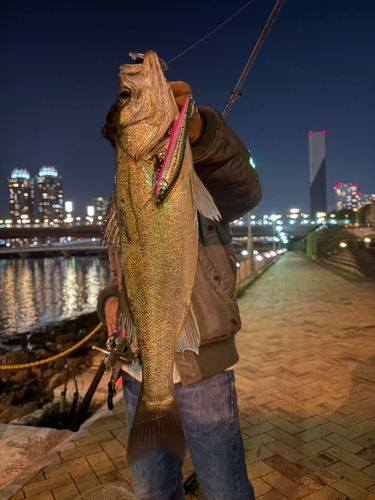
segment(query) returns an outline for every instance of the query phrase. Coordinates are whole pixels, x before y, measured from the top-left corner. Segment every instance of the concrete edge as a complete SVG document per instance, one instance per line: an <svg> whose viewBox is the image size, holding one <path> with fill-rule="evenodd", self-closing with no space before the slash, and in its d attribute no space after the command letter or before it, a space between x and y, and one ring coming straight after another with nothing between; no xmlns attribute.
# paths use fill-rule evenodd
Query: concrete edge
<svg viewBox="0 0 375 500"><path fill-rule="evenodd" d="M262 274L277 261L279 257L276 257L275 259L270 262L263 268L250 276L250 277L243 281L239 283L236 287L236 298L240 298L248 287L256 280L261 277Z"/></svg>
<svg viewBox="0 0 375 500"><path fill-rule="evenodd" d="M83 423L78 432L74 432L67 430L63 430L64 433L70 433L59 443L44 457L33 465L30 470L25 470L10 483L3 487L0 493L0 500L7 500L21 489L31 479L41 470L48 466L60 463L60 459L57 453L74 447L74 441L87 435L88 429L96 420L106 416L113 415L113 412L107 408L107 403L104 403L92 416ZM114 407L123 397L122 388L113 400ZM19 426L13 425L12 427L21 427ZM10 424L3 424L7 427Z"/></svg>

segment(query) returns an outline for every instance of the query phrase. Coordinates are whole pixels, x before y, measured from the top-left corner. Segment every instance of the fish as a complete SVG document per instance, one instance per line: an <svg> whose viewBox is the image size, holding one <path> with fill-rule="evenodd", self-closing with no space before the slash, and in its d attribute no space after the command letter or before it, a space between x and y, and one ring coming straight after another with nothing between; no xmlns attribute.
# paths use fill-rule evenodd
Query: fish
<svg viewBox="0 0 375 500"><path fill-rule="evenodd" d="M116 182L104 222L103 240L118 247L122 257L122 278L117 319L119 331L124 331L129 343L138 343L142 365L142 382L140 395L128 442L128 459L133 461L147 454L159 445L165 446L175 456L183 460L186 449L185 437L174 393L173 373L175 352L189 350L199 353L200 335L191 302L191 296L197 264L198 244L198 228L197 209L206 217L219 220L220 214L211 196L195 174L191 149L187 135L188 121L194 106L192 96L188 96L180 113L171 89L164 75L166 65L153 50L135 57L135 64L121 64L119 74L116 140Z"/></svg>

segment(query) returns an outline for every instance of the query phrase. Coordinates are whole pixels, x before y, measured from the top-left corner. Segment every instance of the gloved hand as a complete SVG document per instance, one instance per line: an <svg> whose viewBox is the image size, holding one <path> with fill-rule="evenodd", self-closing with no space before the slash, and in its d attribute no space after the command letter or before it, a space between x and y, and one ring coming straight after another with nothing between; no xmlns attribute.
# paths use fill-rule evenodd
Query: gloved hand
<svg viewBox="0 0 375 500"><path fill-rule="evenodd" d="M116 327L116 318L118 306L118 298L114 296L111 296L106 300L104 309L106 318L106 322L109 336L112 335L113 331Z"/></svg>

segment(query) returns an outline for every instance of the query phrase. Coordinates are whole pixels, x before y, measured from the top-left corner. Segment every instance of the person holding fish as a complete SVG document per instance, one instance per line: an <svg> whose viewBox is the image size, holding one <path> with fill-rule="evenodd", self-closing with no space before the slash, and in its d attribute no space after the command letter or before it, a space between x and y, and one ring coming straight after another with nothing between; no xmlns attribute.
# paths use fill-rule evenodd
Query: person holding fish
<svg viewBox="0 0 375 500"><path fill-rule="evenodd" d="M248 151L217 112L207 107L196 108L189 86L183 82L167 82L164 76L166 65L152 50L142 54L131 54L136 63L120 66L118 102L112 106L102 133L116 149L117 164L115 189L109 205L103 230L103 238L109 245L109 263L112 274L109 284L99 295L97 309L101 321L107 325L109 334L115 330L125 335L134 354L140 353L133 365L123 367L123 391L129 435L128 457L131 462L133 490L139 499L158 500L184 500L181 469L187 445L205 500L254 500L254 492L247 475L239 422L233 367L239 358L235 343L235 335L242 325L236 299L236 261L228 223L243 216L261 201L261 189L257 174L250 164Z"/></svg>

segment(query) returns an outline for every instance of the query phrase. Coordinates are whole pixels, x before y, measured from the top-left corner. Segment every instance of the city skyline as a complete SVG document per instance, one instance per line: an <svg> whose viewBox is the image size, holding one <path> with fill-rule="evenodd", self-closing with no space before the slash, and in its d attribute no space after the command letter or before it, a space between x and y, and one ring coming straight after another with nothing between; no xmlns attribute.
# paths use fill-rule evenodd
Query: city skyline
<svg viewBox="0 0 375 500"><path fill-rule="evenodd" d="M145 1L141 18L136 8L127 8L125 14L122 3L115 1L110 7L86 2L54 4L43 0L34 5L21 0L16 4L9 2L2 8L1 94L3 99L0 139L0 167L5 179L11 169L28 167L34 172L34 165L53 164L63 172L65 189L70 199L77 200L77 208L82 214L93 196L110 196L114 184L115 156L113 148L100 135L107 111L116 99L118 68L121 63L131 62L127 52L153 49L167 61L215 28L244 4L243 0L220 5L212 0L203 3L193 0L187 9L169 0L158 5ZM253 155L263 190L263 198L259 210L263 212L288 210L288 199L308 212L309 188L307 134L309 130L327 130L327 186L340 182L355 181L366 192L375 192L375 152L372 144L375 128L373 106L375 67L368 63L374 59L375 35L372 24L375 13L375 4L364 0L333 2L317 0L311 4L289 0L284 5L257 58L242 89L243 96L233 106L225 119ZM274 4L273 0L254 0L241 14L197 47L170 63L167 79L188 81L196 103L222 111ZM6 186L0 184L0 213L6 212ZM334 207L333 191L328 189L328 210ZM194 30L180 30L182 18L187 26L194 26Z"/></svg>
<svg viewBox="0 0 375 500"><path fill-rule="evenodd" d="M62 177L55 166L45 166L39 168L37 175L31 176L27 169L13 169L8 178L9 197L8 202L9 210L7 214L0 214L0 219L4 220L12 217L16 220L21 214L13 216L12 211L13 196L12 191L15 182L19 182L20 178L23 182L26 182L25 187L27 191L27 207L32 206L36 208L32 212L36 218L41 220L50 218L50 223L54 219L49 212L45 210L48 215L42 216L38 216L38 204L43 203L43 197L50 199L48 195L42 196L37 194L35 190L35 180L37 186L41 187L44 178L49 176L58 179L60 183ZM363 193L358 190L359 185L351 182L340 182L333 185L334 197L334 207L325 210L326 213L337 211L344 208L357 210L366 204L371 203L375 200L375 193ZM62 186L60 191L56 191L56 198L61 198L61 203L59 203L59 207L52 205L52 209L59 212L58 220L60 224L65 219L66 215L74 213L74 216L83 217L87 215L98 216L104 216L106 207L109 200L109 196L95 196L90 198L90 205L86 205L83 209L77 210L77 202L68 196L63 198ZM267 212L270 215L279 213L283 217L288 216L291 208L298 205L291 203L283 211L271 210ZM260 205L251 212L255 217L260 218L267 213L260 210L263 207ZM65 209L66 202L74 204L68 210ZM87 209L92 206L93 214L88 214ZM314 220L314 218L310 212L309 218ZM304 210L300 208L297 209L303 214ZM32 189L34 194L30 195L30 189ZM28 183L32 182L31 187Z"/></svg>

